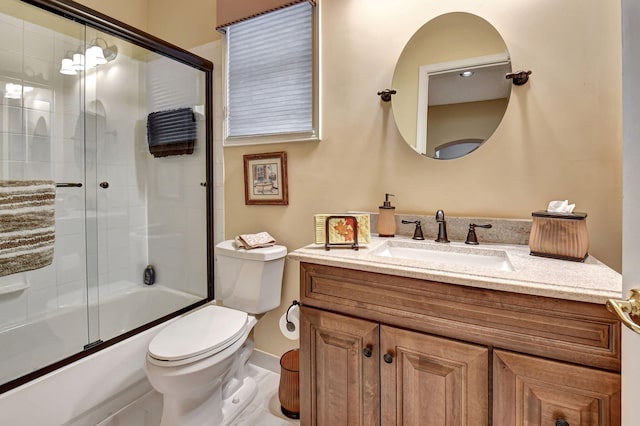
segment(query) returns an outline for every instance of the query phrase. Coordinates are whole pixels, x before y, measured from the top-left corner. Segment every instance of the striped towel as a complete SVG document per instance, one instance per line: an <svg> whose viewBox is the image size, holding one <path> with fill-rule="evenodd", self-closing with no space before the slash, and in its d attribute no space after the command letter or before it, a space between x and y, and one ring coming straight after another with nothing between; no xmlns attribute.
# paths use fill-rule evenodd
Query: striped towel
<svg viewBox="0 0 640 426"><path fill-rule="evenodd" d="M55 232L54 222L55 212L55 183L51 181L34 180L30 181L0 180L0 276L3 276L40 268L51 264L53 259Z"/></svg>

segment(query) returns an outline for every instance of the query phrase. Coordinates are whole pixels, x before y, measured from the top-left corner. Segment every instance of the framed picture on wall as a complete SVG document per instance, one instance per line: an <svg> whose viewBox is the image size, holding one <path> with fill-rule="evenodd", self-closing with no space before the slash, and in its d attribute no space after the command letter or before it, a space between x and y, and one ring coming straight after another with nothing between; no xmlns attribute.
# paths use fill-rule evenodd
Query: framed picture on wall
<svg viewBox="0 0 640 426"><path fill-rule="evenodd" d="M287 161L286 156L286 152L273 152L275 153L252 154L244 155L245 204L250 205L288 205Z"/></svg>

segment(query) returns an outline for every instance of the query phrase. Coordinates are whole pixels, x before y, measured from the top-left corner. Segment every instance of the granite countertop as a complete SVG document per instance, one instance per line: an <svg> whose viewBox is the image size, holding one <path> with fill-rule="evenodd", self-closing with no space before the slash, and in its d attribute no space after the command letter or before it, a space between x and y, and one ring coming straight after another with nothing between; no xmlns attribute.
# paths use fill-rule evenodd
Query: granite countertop
<svg viewBox="0 0 640 426"><path fill-rule="evenodd" d="M602 304L610 298L621 299L622 285L621 275L592 256L587 257L585 263L531 256L528 245L485 243L478 246L469 246L459 242L444 244L431 241L415 241L407 237L383 238L371 236L371 243L361 247L358 251L343 247L333 248L326 252L324 245L316 244L309 245L289 253L288 258L297 261L386 274L496 290ZM381 252L389 240L395 246L403 246L411 247L417 244L425 248L431 247L441 251L459 251L494 254L507 258L514 270L503 270L480 266L473 266L382 256Z"/></svg>

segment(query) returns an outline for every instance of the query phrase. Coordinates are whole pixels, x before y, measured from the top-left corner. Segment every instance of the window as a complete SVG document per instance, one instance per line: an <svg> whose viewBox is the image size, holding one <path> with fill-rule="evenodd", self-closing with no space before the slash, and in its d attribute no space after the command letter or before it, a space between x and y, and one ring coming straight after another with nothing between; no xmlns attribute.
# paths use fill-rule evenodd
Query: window
<svg viewBox="0 0 640 426"><path fill-rule="evenodd" d="M227 42L226 140L225 145L242 145L310 140L318 140L318 113L316 41L314 17L315 8L308 1L231 25L226 28Z"/></svg>

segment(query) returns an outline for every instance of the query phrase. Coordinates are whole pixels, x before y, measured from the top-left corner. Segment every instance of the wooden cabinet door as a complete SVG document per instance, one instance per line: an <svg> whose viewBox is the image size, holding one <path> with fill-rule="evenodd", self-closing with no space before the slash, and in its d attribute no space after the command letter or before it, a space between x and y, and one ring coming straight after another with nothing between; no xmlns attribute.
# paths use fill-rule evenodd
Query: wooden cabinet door
<svg viewBox="0 0 640 426"><path fill-rule="evenodd" d="M381 403L382 425L463 426L488 425L488 349L484 347L385 326L381 326L380 335Z"/></svg>
<svg viewBox="0 0 640 426"><path fill-rule="evenodd" d="M380 425L379 388L379 325L373 322L348 317L302 306L301 310L300 327L300 375L301 425L341 426Z"/></svg>
<svg viewBox="0 0 640 426"><path fill-rule="evenodd" d="M493 360L494 387L493 404L493 425L498 426L553 426L557 425L584 426L620 426L620 374L607 372L519 354L495 350Z"/></svg>

